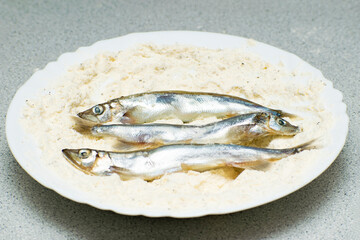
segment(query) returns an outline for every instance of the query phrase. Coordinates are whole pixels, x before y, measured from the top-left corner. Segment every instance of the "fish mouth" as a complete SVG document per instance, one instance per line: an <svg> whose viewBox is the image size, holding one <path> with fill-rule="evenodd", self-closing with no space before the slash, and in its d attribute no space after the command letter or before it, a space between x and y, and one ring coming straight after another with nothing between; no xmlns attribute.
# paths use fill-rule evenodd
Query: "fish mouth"
<svg viewBox="0 0 360 240"><path fill-rule="evenodd" d="M77 115L79 118L93 122L100 123L99 119L95 116L92 113L91 115L91 110L86 110L86 111L78 113Z"/></svg>
<svg viewBox="0 0 360 240"><path fill-rule="evenodd" d="M66 159L74 165L77 165L75 166L80 167L81 164L79 160L78 161L76 156L75 158L75 154L77 154L77 150L73 149L63 149L62 152Z"/></svg>
<svg viewBox="0 0 360 240"><path fill-rule="evenodd" d="M271 135L276 135L289 136L293 136L297 134L303 130L300 127L292 125L291 127L287 127L287 129L286 130L282 129L283 130L277 130L273 129L268 125L267 124L266 129Z"/></svg>
<svg viewBox="0 0 360 240"><path fill-rule="evenodd" d="M82 119L83 119L83 113L81 112L76 114L78 115L77 116Z"/></svg>
<svg viewBox="0 0 360 240"><path fill-rule="evenodd" d="M76 168L89 175L93 175L88 168L82 165L80 160L77 155L78 155L78 149L62 149L62 152L66 160L70 163Z"/></svg>
<svg viewBox="0 0 360 240"><path fill-rule="evenodd" d="M296 126L292 126L289 130L288 128L288 131L282 132L282 135L292 136L297 134L302 131L300 127Z"/></svg>

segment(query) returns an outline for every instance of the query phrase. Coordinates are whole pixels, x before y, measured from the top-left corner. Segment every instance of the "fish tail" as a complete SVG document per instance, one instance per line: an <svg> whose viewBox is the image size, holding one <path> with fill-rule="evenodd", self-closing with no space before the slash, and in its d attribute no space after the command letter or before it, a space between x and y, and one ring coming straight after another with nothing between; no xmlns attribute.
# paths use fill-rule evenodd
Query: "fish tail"
<svg viewBox="0 0 360 240"><path fill-rule="evenodd" d="M294 149L294 153L298 153L303 151L306 150L316 149L319 147L314 144L314 142L318 139L315 139L311 140L305 143L299 145L293 148Z"/></svg>

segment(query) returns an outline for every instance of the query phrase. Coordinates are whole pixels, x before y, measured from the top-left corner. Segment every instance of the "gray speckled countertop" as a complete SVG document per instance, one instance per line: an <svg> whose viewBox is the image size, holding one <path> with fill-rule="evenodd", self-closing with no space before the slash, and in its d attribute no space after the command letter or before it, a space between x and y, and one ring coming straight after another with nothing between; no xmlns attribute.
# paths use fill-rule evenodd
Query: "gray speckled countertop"
<svg viewBox="0 0 360 240"><path fill-rule="evenodd" d="M0 239L109 239L156 238L167 239L171 237L185 239L360 239L359 227L360 209L359 121L360 117L359 96L360 56L360 1L277 1L187 0L109 1L42 1L0 0L0 50L1 108L0 183ZM62 53L76 50L79 46L87 46L99 40L111 38L133 32L155 31L153 30L193 30L226 33L255 39L294 53L322 71L325 77L333 81L335 87L343 92L350 119L350 128L346 145L332 166L317 179L302 189L286 197L266 205L245 211L226 215L187 219L132 217L115 214L71 201L44 187L31 178L18 164L12 155L6 142L4 125L8 106L17 89L38 69L42 69L48 62L56 60Z"/></svg>

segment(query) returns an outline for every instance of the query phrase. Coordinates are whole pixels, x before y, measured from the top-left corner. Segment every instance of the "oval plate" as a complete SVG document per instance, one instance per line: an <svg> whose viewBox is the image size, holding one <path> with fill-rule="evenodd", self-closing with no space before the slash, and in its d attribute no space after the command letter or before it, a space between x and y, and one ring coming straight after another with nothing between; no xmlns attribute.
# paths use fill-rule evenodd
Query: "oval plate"
<svg viewBox="0 0 360 240"><path fill-rule="evenodd" d="M197 217L210 214L221 214L235 212L251 208L268 203L285 196L301 188L313 180L326 170L337 157L345 143L348 130L349 119L346 113L346 106L342 101L342 93L334 88L331 82L325 79L321 72L296 56L290 53L262 43L248 44L249 39L228 35L213 33L181 31L167 31L161 32L135 33L112 39L100 41L88 47L81 47L76 52L62 54L56 62L51 62L42 70L37 72L26 82L17 91L8 109L6 121L6 133L9 146L15 158L25 171L42 185L55 191L65 197L80 203L85 203L100 209L111 210L117 213L129 215L143 215L151 217L169 216L174 217ZM198 209L197 211L186 212L158 211L150 209L140 210L127 209L119 205L108 205L75 189L68 183L47 171L45 166L40 159L41 151L21 126L19 122L22 116L22 110L26 103L26 99L31 98L39 91L57 79L53 76L60 76L71 66L93 57L98 53L105 51L116 52L141 43L172 44L186 44L214 49L223 48L245 48L249 51L257 54L264 60L273 64L277 64L281 61L287 70L296 70L310 73L315 77L322 80L326 85L323 96L326 100L328 110L336 117L333 127L330 131L334 140L327 147L328 155L313 167L301 184L290 190L275 193L272 195L253 202L232 207L223 206L215 208Z"/></svg>

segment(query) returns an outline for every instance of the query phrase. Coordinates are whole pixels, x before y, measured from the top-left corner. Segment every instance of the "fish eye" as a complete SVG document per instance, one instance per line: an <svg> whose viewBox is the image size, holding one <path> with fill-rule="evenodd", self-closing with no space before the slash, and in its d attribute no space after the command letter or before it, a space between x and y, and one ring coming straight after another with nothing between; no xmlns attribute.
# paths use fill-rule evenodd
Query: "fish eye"
<svg viewBox="0 0 360 240"><path fill-rule="evenodd" d="M281 126L287 125L286 124L285 120L284 120L280 118L280 119L277 120L277 123Z"/></svg>
<svg viewBox="0 0 360 240"><path fill-rule="evenodd" d="M97 115L98 115L102 114L104 110L102 106L98 105L94 107L93 108L93 113Z"/></svg>
<svg viewBox="0 0 360 240"><path fill-rule="evenodd" d="M91 152L90 150L84 149L82 150L80 150L78 156L80 157L78 158L84 159L88 158Z"/></svg>

